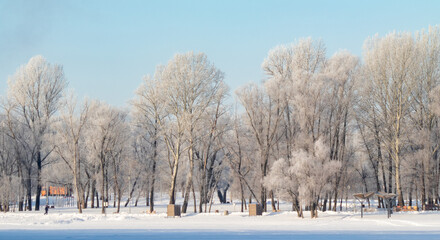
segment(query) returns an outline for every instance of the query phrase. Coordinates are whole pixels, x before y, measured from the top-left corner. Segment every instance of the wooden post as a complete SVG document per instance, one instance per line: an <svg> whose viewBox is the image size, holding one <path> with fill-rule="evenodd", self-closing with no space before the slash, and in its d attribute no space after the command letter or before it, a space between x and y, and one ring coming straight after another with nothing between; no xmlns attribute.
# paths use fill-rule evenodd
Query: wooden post
<svg viewBox="0 0 440 240"><path fill-rule="evenodd" d="M167 217L174 217L179 216L179 217L181 216L180 205L170 204L167 207Z"/></svg>
<svg viewBox="0 0 440 240"><path fill-rule="evenodd" d="M261 216L262 214L262 208L260 204L249 204L249 216Z"/></svg>

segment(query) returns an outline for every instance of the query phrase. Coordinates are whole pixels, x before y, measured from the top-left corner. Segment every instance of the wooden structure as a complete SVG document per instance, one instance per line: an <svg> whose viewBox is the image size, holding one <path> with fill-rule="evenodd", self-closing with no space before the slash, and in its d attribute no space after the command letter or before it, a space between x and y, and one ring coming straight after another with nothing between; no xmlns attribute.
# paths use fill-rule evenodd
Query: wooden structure
<svg viewBox="0 0 440 240"><path fill-rule="evenodd" d="M262 214L262 208L260 204L249 204L249 216L261 216Z"/></svg>
<svg viewBox="0 0 440 240"><path fill-rule="evenodd" d="M384 200L386 208L387 208L387 214L388 218L390 218L392 213L392 209L394 205L393 202L396 199L397 195L392 193L387 193L379 192L381 193L376 193L376 196L382 198Z"/></svg>
<svg viewBox="0 0 440 240"><path fill-rule="evenodd" d="M167 207L167 217L176 217L176 216L180 217L181 215L181 209L180 205L170 204Z"/></svg>
<svg viewBox="0 0 440 240"><path fill-rule="evenodd" d="M364 204L365 200L367 200L374 195L374 192L370 192L366 193L358 193L353 195L361 204L361 218L363 218L363 212Z"/></svg>

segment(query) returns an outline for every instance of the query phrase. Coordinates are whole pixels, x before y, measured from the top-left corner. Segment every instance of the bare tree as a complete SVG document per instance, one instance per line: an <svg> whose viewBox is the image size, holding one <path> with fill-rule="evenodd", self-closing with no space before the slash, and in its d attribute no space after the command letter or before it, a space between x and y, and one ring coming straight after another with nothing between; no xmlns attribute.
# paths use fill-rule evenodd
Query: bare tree
<svg viewBox="0 0 440 240"><path fill-rule="evenodd" d="M85 194L84 183L82 179L82 166L84 166L86 154L84 148L86 124L88 123L90 113L89 104L86 99L79 109L76 98L72 93L65 98L65 103L61 113L60 118L55 128L56 130L57 136L54 143L55 147L55 151L60 158L64 161L71 171L73 176L73 182L77 198L79 213L82 213L83 208L85 208Z"/></svg>
<svg viewBox="0 0 440 240"><path fill-rule="evenodd" d="M67 84L62 66L60 65L53 65L49 63L41 56L35 56L25 65L20 67L14 75L8 80L8 98L16 107L14 112L18 115L20 122L26 126L31 133L31 139L32 143L29 143L32 157L32 164L35 163L37 168L36 179L37 182L35 210L39 210L40 204L40 195L42 187L41 180L41 172L44 161L50 152L42 152L44 142L44 136L48 131L53 116L59 108L60 99ZM30 198L30 189L31 179L28 173L27 189L28 189L27 197ZM28 210L31 210L31 201L29 201Z"/></svg>
<svg viewBox="0 0 440 240"><path fill-rule="evenodd" d="M223 143L226 153L228 163L232 172L233 182L232 184L234 188L234 183L238 182L238 187L241 203L241 212L243 212L246 207L246 194L249 193L253 198L258 199L254 189L255 189L255 184L258 184L258 179L256 179L256 173L258 170L254 166L258 164L254 161L257 149L252 143L252 133L248 131L248 129L243 122L244 118L238 115L237 109L235 108L232 129L227 134L223 141Z"/></svg>
<svg viewBox="0 0 440 240"><path fill-rule="evenodd" d="M92 159L100 164L101 182L101 197L103 200L102 209L102 213L105 213L105 206L104 202L107 202L109 193L108 185L109 181L108 176L109 169L113 174L114 193L118 201L118 207L117 212L119 212L120 202L122 195L121 177L119 174L120 164L122 164L124 160L124 156L128 142L128 136L130 132L126 123L126 113L103 102L97 101L92 101L90 108L90 120L86 130L87 145Z"/></svg>
<svg viewBox="0 0 440 240"><path fill-rule="evenodd" d="M423 30L415 34L415 38L417 49L417 60L412 80L415 81L411 97L409 118L413 136L411 138L414 144L411 144L411 152L416 152L420 151L419 157L412 159L417 159L414 167L418 169L417 173L411 176L419 176L421 184L420 185L423 208L427 202L433 204L434 200L439 198L440 167L438 153L440 146L439 140L440 132L438 125L438 117L434 113L435 108L430 108L435 100L435 95L433 89L440 85L440 26L435 27L430 27L427 31ZM410 194L414 184L410 184Z"/></svg>
<svg viewBox="0 0 440 240"><path fill-rule="evenodd" d="M279 125L283 116L284 108L285 107L284 102L279 99L279 96L272 93L277 92L278 88L273 87L272 82L268 82L266 86L272 94L268 94L265 89L252 84L248 85L236 92L239 100L246 112L245 116L246 122L250 130L252 131L254 139L259 149L259 159L261 178L261 187L260 200L257 202L262 205L264 211L267 211L267 205L266 201L267 197L267 190L262 181L267 174L269 169L269 159L272 149L279 139L280 131Z"/></svg>
<svg viewBox="0 0 440 240"><path fill-rule="evenodd" d="M5 115L1 114L0 117L0 211L6 212L9 211L10 203L11 202L15 201L20 194L17 190L21 187L19 187L20 183L17 172L18 170L18 164L17 166L18 159L15 154L14 147L14 140L10 138L9 133L7 118Z"/></svg>
<svg viewBox="0 0 440 240"><path fill-rule="evenodd" d="M366 42L364 57L365 63L365 79L371 82L371 92L374 96L370 105L379 116L379 123L382 127L381 137L384 141L388 154L394 163L395 180L399 206L403 206L404 202L403 198L400 173L403 138L405 120L409 113L410 107L411 95L414 88L414 81L415 65L417 61L417 49L413 38L410 33L392 33L383 38L373 38Z"/></svg>
<svg viewBox="0 0 440 240"><path fill-rule="evenodd" d="M340 187L340 183L343 178L346 171L345 167L349 166L347 154L348 139L352 133L350 128L353 114L353 103L355 99L355 89L359 65L359 59L346 51L338 52L329 59L324 67L322 75L325 81L324 86L328 89L325 96L327 104L324 105L325 110L323 120L323 127L325 127L324 134L328 140L330 151L330 159L339 161L343 167L335 175L333 181L334 203L333 210L336 211L336 204Z"/></svg>
<svg viewBox="0 0 440 240"><path fill-rule="evenodd" d="M150 188L149 198L150 212L154 212L154 194L156 175L156 167L158 163L159 146L161 134L160 131L160 123L164 122L165 112L164 97L161 91L162 89L160 85L161 84L160 79L148 77L144 77L144 81L136 92L136 99L132 102L135 125L144 130L146 134L142 138L151 146L152 154L151 156L144 156L148 160L152 160L147 162L151 167L151 171L149 176Z"/></svg>
<svg viewBox="0 0 440 240"><path fill-rule="evenodd" d="M224 105L225 97L225 93L221 93L215 100L216 104L206 109L202 117L195 133L196 138L194 149L196 164L195 173L196 171L196 179L199 184L200 199L199 210L202 213L202 206L205 205L204 211L207 212L207 205L212 199L214 191L221 183L220 178L224 169L225 164L223 164L224 154L223 147L224 136L229 120L226 113L228 109ZM229 187L229 183L225 183L223 187L223 193L220 194L221 203L226 203L226 192Z"/></svg>
<svg viewBox="0 0 440 240"><path fill-rule="evenodd" d="M161 79L163 86L162 92L165 96L166 110L168 114L167 122L175 126L174 134L167 133L163 132L165 142L169 150L172 154L174 161L170 164L172 175L170 193L170 204L174 203L175 199L174 195L179 161L181 157L182 152L187 150L189 162L189 170L186 181L184 201L182 208L182 212L186 212L190 192L193 183L195 132L199 122L207 108L214 104L219 94L224 94L223 73L208 61L206 54L189 52L185 54L177 54L167 65L160 69L156 76ZM160 122L163 130L164 128L164 123ZM187 147L183 148L183 143L187 144Z"/></svg>

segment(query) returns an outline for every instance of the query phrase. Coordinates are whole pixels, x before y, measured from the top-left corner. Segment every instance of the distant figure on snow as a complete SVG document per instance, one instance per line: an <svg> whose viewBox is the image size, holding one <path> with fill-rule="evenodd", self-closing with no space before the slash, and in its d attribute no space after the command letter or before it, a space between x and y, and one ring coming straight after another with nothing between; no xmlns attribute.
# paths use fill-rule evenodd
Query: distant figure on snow
<svg viewBox="0 0 440 240"><path fill-rule="evenodd" d="M45 209L45 211L44 215L47 215L48 213L49 206L50 205L46 204Z"/></svg>

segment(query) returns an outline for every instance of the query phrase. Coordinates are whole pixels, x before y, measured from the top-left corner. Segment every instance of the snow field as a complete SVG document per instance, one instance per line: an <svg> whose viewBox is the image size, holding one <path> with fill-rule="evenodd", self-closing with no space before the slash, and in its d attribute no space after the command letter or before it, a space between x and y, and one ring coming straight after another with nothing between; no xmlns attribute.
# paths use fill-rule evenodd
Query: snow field
<svg viewBox="0 0 440 240"><path fill-rule="evenodd" d="M389 220L384 210L364 213L364 218L360 217L359 205L352 200L343 205L343 211L347 205L348 210L339 212L319 212L319 217L315 219L310 219L310 212L305 211L305 218L298 218L296 212L291 211L291 202L280 202L281 212L268 212L256 217L249 217L247 210L241 214L239 202L228 204L212 204L211 213L193 213L193 205L189 205L188 212L181 217L169 218L166 215L167 200L166 196L157 199L155 209L158 214L147 214L148 207L141 201L137 207L121 207L121 213L117 214L112 206L106 209L106 214L101 214L101 209L91 208L84 209L83 214L77 213L77 209L73 207L58 207L49 210L49 214L45 216L43 211L0 213L0 239L12 239L16 240L25 239L92 239L96 240L105 239L192 239L196 238L203 239L358 239L440 239L440 212L404 212L394 213ZM372 200L372 209L377 205ZM227 210L229 215L222 215Z"/></svg>
<svg viewBox="0 0 440 240"><path fill-rule="evenodd" d="M246 231L311 231L315 232L342 231L360 231L367 232L374 231L397 232L401 231L408 232L440 232L440 212L404 212L394 213L389 220L384 211L380 211L369 213L365 213L362 219L359 212L320 212L318 219L309 219L310 213L306 211L304 219L297 217L296 212L288 211L263 213L263 216L249 217L247 212L231 212L228 216L223 216L223 211L233 208L233 204L215 205L212 209L219 209L219 213L188 213L176 218L166 218L165 204L157 206L157 214L146 214L147 207L140 207L122 208L122 212L118 214L113 213L114 208L107 208L107 214L101 214L101 209L85 209L83 214L76 213L76 208L50 209L48 215L44 215L42 211L38 212L12 212L0 214L0 230L22 229L35 230L42 229L46 230L53 229L133 229L156 230L203 230Z"/></svg>

